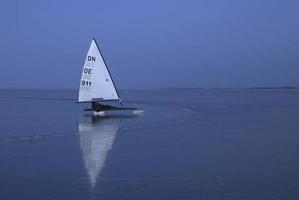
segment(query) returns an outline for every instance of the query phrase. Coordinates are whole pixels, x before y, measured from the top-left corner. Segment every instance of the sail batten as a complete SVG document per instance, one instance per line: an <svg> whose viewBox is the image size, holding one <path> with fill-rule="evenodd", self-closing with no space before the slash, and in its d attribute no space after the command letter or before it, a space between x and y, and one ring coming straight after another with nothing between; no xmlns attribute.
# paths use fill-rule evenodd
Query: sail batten
<svg viewBox="0 0 299 200"><path fill-rule="evenodd" d="M86 57L82 72L80 83L79 96L78 102L102 101L116 100L120 99L114 83L105 61L95 40L93 39Z"/></svg>

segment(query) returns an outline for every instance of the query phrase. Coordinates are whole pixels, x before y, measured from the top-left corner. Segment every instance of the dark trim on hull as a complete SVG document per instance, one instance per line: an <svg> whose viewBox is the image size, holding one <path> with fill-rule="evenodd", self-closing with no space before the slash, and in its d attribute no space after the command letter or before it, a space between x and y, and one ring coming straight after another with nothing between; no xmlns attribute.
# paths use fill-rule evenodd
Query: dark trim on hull
<svg viewBox="0 0 299 200"><path fill-rule="evenodd" d="M95 108L84 109L84 111L98 111L96 112L102 111L117 110L140 110L138 108L130 107L110 107L112 108L108 108L99 110L93 109Z"/></svg>
<svg viewBox="0 0 299 200"><path fill-rule="evenodd" d="M128 107L121 107L106 105L101 104L96 102L92 102L91 105L92 108L86 109L83 111L95 111L99 112L100 111L115 110L138 110L138 108Z"/></svg>

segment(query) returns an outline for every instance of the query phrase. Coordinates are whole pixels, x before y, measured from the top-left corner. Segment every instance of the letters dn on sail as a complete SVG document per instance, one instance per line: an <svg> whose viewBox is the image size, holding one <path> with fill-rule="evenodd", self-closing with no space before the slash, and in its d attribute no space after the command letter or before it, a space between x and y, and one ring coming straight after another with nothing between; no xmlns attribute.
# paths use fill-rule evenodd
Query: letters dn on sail
<svg viewBox="0 0 299 200"><path fill-rule="evenodd" d="M88 56L88 61L92 61L95 62L96 61L96 57L90 56Z"/></svg>

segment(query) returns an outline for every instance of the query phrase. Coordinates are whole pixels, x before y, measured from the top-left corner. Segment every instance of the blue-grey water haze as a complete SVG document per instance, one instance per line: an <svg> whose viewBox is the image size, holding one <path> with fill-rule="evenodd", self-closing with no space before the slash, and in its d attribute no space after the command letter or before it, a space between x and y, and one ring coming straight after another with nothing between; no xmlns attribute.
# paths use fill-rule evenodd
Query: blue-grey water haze
<svg viewBox="0 0 299 200"><path fill-rule="evenodd" d="M84 60L92 38L96 36L111 71L118 86L124 89L133 88L194 87L238 87L271 86L284 86L288 85L299 86L299 62L298 58L299 34L299 2L294 0L208 0L189 0L185 1L173 0L163 0L139 1L135 0L121 1L100 1L92 0L80 1L48 0L44 1L36 0L22 1L18 0L0 1L0 22L1 26L0 39L0 66L2 70L0 77L0 88L77 88Z"/></svg>
<svg viewBox="0 0 299 200"><path fill-rule="evenodd" d="M167 89L169 90L127 91L119 91L125 100L124 104L138 107L145 110L144 115L137 117L130 115L116 113L100 118L95 118L82 111L88 104L76 104L77 91L64 91L4 90L0 91L0 150L0 199L10 200L37 199L62 200L131 199L171 199L175 200L188 199L227 199L232 200L279 199L298 199L299 191L299 147L298 142L299 116L299 90L227 90Z"/></svg>
<svg viewBox="0 0 299 200"><path fill-rule="evenodd" d="M299 73L299 0L198 0L104 1L88 0L84 1L46 0L2 0L0 4L0 90L0 139L0 199L11 200L44 200L149 199L195 199L226 199L231 200L280 199L299 199L299 147L298 143L299 111ZM85 57L91 41L95 36L107 63L125 106L137 107L145 110L144 115L136 116L129 112L115 112L103 117L96 117L83 111L89 104L77 104L79 83Z"/></svg>

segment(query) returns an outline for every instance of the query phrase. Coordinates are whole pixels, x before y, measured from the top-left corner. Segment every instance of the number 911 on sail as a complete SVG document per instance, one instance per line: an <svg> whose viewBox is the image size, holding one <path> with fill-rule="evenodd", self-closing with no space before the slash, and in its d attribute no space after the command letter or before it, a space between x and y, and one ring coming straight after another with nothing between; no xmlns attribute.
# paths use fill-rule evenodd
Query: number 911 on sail
<svg viewBox="0 0 299 200"><path fill-rule="evenodd" d="M82 80L81 83L82 86L86 86L91 87L91 81L88 81Z"/></svg>

